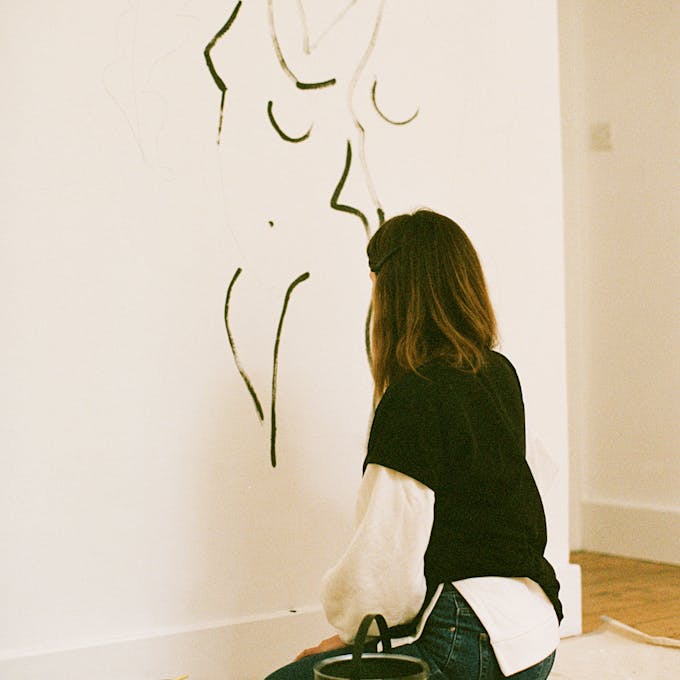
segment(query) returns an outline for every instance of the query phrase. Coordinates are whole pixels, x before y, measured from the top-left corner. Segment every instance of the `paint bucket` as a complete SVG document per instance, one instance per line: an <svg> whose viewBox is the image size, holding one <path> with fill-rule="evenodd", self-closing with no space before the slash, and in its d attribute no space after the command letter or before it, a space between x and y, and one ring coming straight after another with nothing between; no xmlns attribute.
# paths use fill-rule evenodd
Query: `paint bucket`
<svg viewBox="0 0 680 680"><path fill-rule="evenodd" d="M425 662L415 657L391 653L391 647L388 628L384 618L379 614L369 614L363 619L356 636L352 654L331 657L314 664L314 680L426 680L430 677L429 668ZM378 623L383 649L383 653L362 653L368 630L374 619Z"/></svg>

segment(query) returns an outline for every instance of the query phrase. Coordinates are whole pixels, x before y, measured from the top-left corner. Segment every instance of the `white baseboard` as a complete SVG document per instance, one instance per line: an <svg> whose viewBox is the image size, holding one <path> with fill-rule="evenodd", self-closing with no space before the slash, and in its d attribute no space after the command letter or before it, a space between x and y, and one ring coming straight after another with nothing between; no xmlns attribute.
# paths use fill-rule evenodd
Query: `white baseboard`
<svg viewBox="0 0 680 680"><path fill-rule="evenodd" d="M680 565L680 510L648 508L649 507L592 501L583 501L582 506L583 536L583 549L639 559Z"/></svg>
<svg viewBox="0 0 680 680"><path fill-rule="evenodd" d="M278 614L249 621L239 621L221 625L68 650L0 659L0 679L11 680L173 680L187 674L190 680L262 680L270 672L291 660L302 649L312 645L333 633L320 610L313 609L299 613ZM566 615L560 630L563 637L581 633L581 581L579 565L557 565L556 571L561 584L560 595Z"/></svg>
<svg viewBox="0 0 680 680"><path fill-rule="evenodd" d="M291 660L301 649L308 647L333 634L319 609L294 614L278 615L253 621L239 622L176 633L63 651L0 660L0 679L9 680L172 680L188 674L188 680L262 680L269 673Z"/></svg>

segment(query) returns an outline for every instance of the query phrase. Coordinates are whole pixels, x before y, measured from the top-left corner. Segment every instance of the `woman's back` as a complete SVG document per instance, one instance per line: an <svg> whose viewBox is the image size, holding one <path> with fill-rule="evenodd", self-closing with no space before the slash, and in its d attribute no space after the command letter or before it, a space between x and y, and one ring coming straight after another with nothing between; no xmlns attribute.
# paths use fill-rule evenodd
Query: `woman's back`
<svg viewBox="0 0 680 680"><path fill-rule="evenodd" d="M546 542L546 529L542 502L525 457L524 410L519 382L512 364L501 353L489 352L484 367L473 373L451 367L442 360L433 361L418 371L405 374L391 384L376 409L365 464L374 463L397 470L423 483L435 492L435 519L425 561L425 571L428 583L433 584L478 576L499 576L528 577L540 584L551 600L560 619L562 614L557 594L559 587L552 568L543 556Z"/></svg>

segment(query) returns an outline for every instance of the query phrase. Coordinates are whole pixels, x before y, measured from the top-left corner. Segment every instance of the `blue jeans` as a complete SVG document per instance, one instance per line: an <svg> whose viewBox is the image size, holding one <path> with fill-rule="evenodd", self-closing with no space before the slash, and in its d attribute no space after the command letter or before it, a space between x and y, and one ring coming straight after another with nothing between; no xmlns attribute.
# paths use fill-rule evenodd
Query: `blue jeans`
<svg viewBox="0 0 680 680"><path fill-rule="evenodd" d="M505 678L498 665L486 631L477 617L464 599L452 585L447 584L428 620L420 638L413 643L394 648L395 653L403 654L425 660L431 669L430 680L501 680ZM352 651L345 648L331 652L314 655L288 665L268 676L265 680L313 680L313 667L318 661ZM555 652L530 668L508 677L513 680L543 680L548 677L554 661Z"/></svg>

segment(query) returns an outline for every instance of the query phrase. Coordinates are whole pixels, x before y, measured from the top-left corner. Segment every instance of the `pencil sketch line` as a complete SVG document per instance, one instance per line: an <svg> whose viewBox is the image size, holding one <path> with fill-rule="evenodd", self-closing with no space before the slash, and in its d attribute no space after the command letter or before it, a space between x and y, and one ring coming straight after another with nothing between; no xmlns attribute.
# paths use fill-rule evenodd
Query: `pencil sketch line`
<svg viewBox="0 0 680 680"><path fill-rule="evenodd" d="M276 408L278 361L278 355L283 324L286 313L292 292L298 285L310 277L309 272L305 272L296 278L289 286L286 292L277 330L274 350L272 380L271 413L270 459L272 467L276 467Z"/></svg>
<svg viewBox="0 0 680 680"><path fill-rule="evenodd" d="M281 48L275 28L273 8L273 0L267 0L268 17L269 23L271 40L279 63L282 69L295 84L298 89L306 90L309 89L319 89L331 86L336 84L336 79L332 78L324 81L314 82L309 83L300 81L287 64Z"/></svg>
<svg viewBox="0 0 680 680"><path fill-rule="evenodd" d="M354 123L359 133L359 157L365 173L367 187L372 200L377 210L382 210L366 159L365 148L365 130L358 117L354 108L353 103L354 94L360 77L375 47L383 15L385 0L381 0L374 28L368 45L352 77L348 90L348 107Z"/></svg>
<svg viewBox="0 0 680 680"><path fill-rule="evenodd" d="M267 4L268 12L268 17L270 29L270 34L275 52L280 65L284 72L297 84L298 80L294 73L290 69L287 64L283 55L275 28L274 21L272 0L268 0Z"/></svg>
<svg viewBox="0 0 680 680"><path fill-rule="evenodd" d="M229 309L233 286L243 270L239 267L233 276L228 287L225 301L224 312L224 320L229 343L236 366L241 376L252 399L259 418L261 422L265 419L262 407L254 388L240 362L229 322Z"/></svg>
<svg viewBox="0 0 680 680"><path fill-rule="evenodd" d="M153 82L155 72L164 61L181 50L188 41L186 34L183 41L154 60L148 68L144 89L139 94L155 97L160 104L160 109L162 113L158 117L158 121L154 135L154 150L156 158L160 159L161 153L161 139L166 127L169 113L168 99L158 91L154 89ZM174 168L161 164L159 159L157 165L168 173L170 177L174 177ZM184 19L197 18L178 14L177 17Z"/></svg>
<svg viewBox="0 0 680 680"><path fill-rule="evenodd" d="M303 48L306 54L311 54L325 37L329 33L339 24L352 7L356 4L358 0L351 0L338 14L320 34L313 43L310 43L310 36L304 8L302 0L297 0L298 9L303 27Z"/></svg>
<svg viewBox="0 0 680 680"><path fill-rule="evenodd" d="M139 25L140 6L138 1L135 6L135 12L134 27L132 39L131 54L131 59L132 63L131 74L133 97L135 122L137 131L140 136L140 142L141 140L141 128L139 102L137 95L136 60L137 62L137 41Z"/></svg>
<svg viewBox="0 0 680 680"><path fill-rule="evenodd" d="M303 5L302 0L297 0L298 11L303 30L303 49L308 56L311 52L310 45L310 37L309 30Z"/></svg>
<svg viewBox="0 0 680 680"><path fill-rule="evenodd" d="M419 108L417 108L414 114L408 118L404 120L400 121L396 121L391 119L384 114L379 107L376 100L377 79L375 79L371 91L371 97L373 105L376 111L382 119L388 123L396 126L400 126L405 125L411 122L416 118L419 113Z"/></svg>
<svg viewBox="0 0 680 680"><path fill-rule="evenodd" d="M269 120L272 126L282 139L289 142L296 143L302 142L310 136L313 127L313 123L309 128L308 131L301 136L297 137L292 137L286 134L278 124L273 115L273 102L269 99L267 106L267 112Z"/></svg>
<svg viewBox="0 0 680 680"><path fill-rule="evenodd" d="M225 23L214 36L206 46L203 53L208 68L213 80L221 93L220 107L217 140L219 146L223 119L223 112L227 86L217 72L212 61L211 52L218 40L222 38L234 22L242 4L242 0L239 0L231 14Z"/></svg>
<svg viewBox="0 0 680 680"><path fill-rule="evenodd" d="M364 214L358 209L352 206L339 203L338 201L343 189L350 170L352 158L352 150L350 141L348 139L347 143L345 163L341 177L335 188L330 201L331 208L342 212L346 212L356 216L360 219L364 227L368 239L370 236L370 228L368 220Z"/></svg>
<svg viewBox="0 0 680 680"><path fill-rule="evenodd" d="M198 17L196 15L187 13L192 7L193 2L189 1L182 4L178 9L176 16L183 18L188 18L193 20L198 21Z"/></svg>
<svg viewBox="0 0 680 680"><path fill-rule="evenodd" d="M135 80L134 73L135 66L134 61L135 48L133 46L136 34L139 11L139 5L131 1L128 6L118 17L116 23L116 41L119 51L123 40L121 35L123 21L129 16L134 16L134 23L133 36L131 39L131 48L133 55L130 59L131 63L130 76L130 82L133 93L134 103L133 108L136 122L133 122L125 107L117 97L107 83L107 78L117 65L123 59L115 58L104 67L102 74L102 84L107 93L119 109L125 119L140 153L142 161L146 163L147 160L141 137L141 132L139 122L139 114L134 87Z"/></svg>

